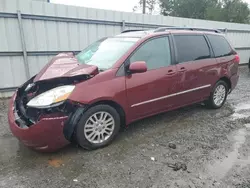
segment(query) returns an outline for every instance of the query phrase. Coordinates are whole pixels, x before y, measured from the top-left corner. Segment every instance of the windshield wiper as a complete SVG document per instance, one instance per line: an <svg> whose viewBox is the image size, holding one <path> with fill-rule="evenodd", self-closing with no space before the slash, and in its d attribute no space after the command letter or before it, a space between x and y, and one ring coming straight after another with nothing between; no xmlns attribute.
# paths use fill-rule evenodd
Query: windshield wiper
<svg viewBox="0 0 250 188"><path fill-rule="evenodd" d="M98 68L99 72L103 72L107 69L102 69Z"/></svg>

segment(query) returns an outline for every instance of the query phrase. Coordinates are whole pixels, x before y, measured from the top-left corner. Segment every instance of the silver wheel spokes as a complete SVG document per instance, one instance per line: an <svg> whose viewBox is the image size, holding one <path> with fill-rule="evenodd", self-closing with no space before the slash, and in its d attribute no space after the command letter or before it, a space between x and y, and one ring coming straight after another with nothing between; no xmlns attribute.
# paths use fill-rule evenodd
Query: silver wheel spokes
<svg viewBox="0 0 250 188"><path fill-rule="evenodd" d="M112 134L114 130L115 124L114 119L111 114L110 114L107 112L98 112L89 117L85 124L84 131L85 136L88 141L96 144L101 143L107 140Z"/></svg>
<svg viewBox="0 0 250 188"><path fill-rule="evenodd" d="M221 85L217 86L217 87L214 92L213 98L215 105L219 106L223 103L226 96L226 90L225 86Z"/></svg>

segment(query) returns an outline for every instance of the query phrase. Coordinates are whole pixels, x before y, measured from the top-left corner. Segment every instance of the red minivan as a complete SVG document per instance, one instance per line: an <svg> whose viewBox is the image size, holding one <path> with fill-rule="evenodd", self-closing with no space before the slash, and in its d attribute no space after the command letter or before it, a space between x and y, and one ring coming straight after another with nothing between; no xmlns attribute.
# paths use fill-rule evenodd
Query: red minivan
<svg viewBox="0 0 250 188"><path fill-rule="evenodd" d="M76 56L72 53L62 53L53 58L40 72L18 88L10 101L9 107L8 118L11 130L16 137L28 147L41 151L54 151L72 142L76 142L82 147L90 150L106 146L112 141L119 131L120 127L140 119L195 103L204 102L208 106L215 109L222 107L226 100L228 94L235 88L239 77L238 72L239 56L226 39L218 30L212 30L189 28L159 28L154 30L144 31L127 31L116 36L101 39L85 49Z"/></svg>

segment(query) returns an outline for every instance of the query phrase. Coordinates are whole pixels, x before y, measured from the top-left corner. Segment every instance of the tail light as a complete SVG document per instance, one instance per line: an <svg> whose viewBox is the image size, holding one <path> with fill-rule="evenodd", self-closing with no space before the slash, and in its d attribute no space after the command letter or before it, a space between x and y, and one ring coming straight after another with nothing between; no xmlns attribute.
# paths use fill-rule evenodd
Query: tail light
<svg viewBox="0 0 250 188"><path fill-rule="evenodd" d="M238 54L236 54L235 57L235 61L236 63L240 63L240 58Z"/></svg>

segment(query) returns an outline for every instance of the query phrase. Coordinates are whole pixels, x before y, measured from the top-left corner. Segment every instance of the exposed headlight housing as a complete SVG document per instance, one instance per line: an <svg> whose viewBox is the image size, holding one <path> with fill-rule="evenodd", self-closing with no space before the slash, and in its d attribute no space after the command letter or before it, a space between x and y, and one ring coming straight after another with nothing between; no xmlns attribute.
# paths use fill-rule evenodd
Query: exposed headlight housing
<svg viewBox="0 0 250 188"><path fill-rule="evenodd" d="M47 108L47 107L52 105L58 103L65 101L69 96L72 92L74 90L75 86L71 85L64 85L66 86L61 86L54 88L39 95L35 97L27 103L28 108L29 107L38 108Z"/></svg>

